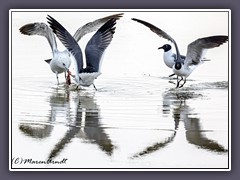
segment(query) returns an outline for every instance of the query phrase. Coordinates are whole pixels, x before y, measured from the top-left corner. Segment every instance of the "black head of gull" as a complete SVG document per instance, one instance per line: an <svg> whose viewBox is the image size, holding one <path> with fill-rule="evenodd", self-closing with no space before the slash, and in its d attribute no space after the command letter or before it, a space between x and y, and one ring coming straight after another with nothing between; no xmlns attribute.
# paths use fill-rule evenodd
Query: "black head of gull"
<svg viewBox="0 0 240 180"><path fill-rule="evenodd" d="M167 51L171 50L172 47L170 46L172 45L166 44L162 46L157 49L163 49L164 51L165 52L169 52Z"/></svg>
<svg viewBox="0 0 240 180"><path fill-rule="evenodd" d="M181 88L186 82L186 78L192 73L194 69L204 61L205 61L205 57L204 56L207 50L213 48L218 47L224 43L228 41L228 36L224 35L211 36L197 39L188 45L187 52L186 56L181 55L178 48L176 41L169 35L165 32L157 27L145 21L134 18L131 19L142 24L150 28L150 30L158 35L159 37L164 38L170 41L174 44L176 50L176 54L175 54L171 52L171 47L170 49L165 46L165 45L159 48L164 50L164 61L167 66L173 69L174 74L172 75L176 74L177 75L177 88ZM180 83L184 78L184 82L181 86ZM178 76L182 78L178 81Z"/></svg>
<svg viewBox="0 0 240 180"><path fill-rule="evenodd" d="M98 30L92 37L88 42L85 49L86 63L86 68L83 67L83 60L82 53L81 49L76 41L64 27L57 21L52 17L48 15L47 19L50 26L59 39L68 50L73 56L75 60L75 75L74 77L76 81L77 85L88 86L93 85L95 89L96 89L93 83L96 78L101 74L100 69L103 54L111 42L115 31L116 17L109 20L98 29Z"/></svg>

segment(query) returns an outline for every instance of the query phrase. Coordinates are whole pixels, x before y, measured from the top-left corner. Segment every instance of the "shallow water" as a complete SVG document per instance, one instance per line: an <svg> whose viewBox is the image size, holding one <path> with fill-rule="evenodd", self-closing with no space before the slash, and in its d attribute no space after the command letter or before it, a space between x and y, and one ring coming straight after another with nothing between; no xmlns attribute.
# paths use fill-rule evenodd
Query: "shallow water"
<svg viewBox="0 0 240 180"><path fill-rule="evenodd" d="M164 88L155 85L168 84L165 79L141 76L137 78L119 78L114 81L110 79L99 79L99 84L105 84L96 91L92 88L81 90L69 90L65 85L45 87L45 91L33 91L41 88L39 83L31 83L31 88L14 88L13 104L12 143L12 149L13 157L31 158L35 160L46 160L50 158L57 160L68 158L68 163L57 167L88 168L135 168L139 167L154 168L226 168L228 164L228 109L227 82L196 84L194 88L188 87L178 90L174 88ZM12 167L56 167L54 166L25 164L15 165Z"/></svg>
<svg viewBox="0 0 240 180"><path fill-rule="evenodd" d="M12 30L16 33L13 37L14 47L12 63L12 99L11 148L12 168L170 168L229 168L229 120L228 116L229 90L227 59L220 59L225 62L225 71L221 73L212 73L203 68L190 77L184 87L176 90L176 80L166 77L172 72L168 69L162 71L161 66L157 69L153 62L135 71L128 71L113 73L115 62L107 63L114 60L122 69L121 60L136 62L132 55L127 60L112 55L118 50L109 49L109 54L106 53L103 65L103 73L95 82L97 91L92 87L77 90L64 84L64 77L60 75L60 85L56 85L56 79L46 63L40 60L47 59L49 54L38 52L45 50L34 47L38 44L47 45L43 38L27 37L17 33L20 24L25 23L23 19L16 19ZM41 164L30 163L30 159L34 161L46 161L50 159L60 162L65 159L66 163L58 164ZM120 44L127 35L121 35L115 45L120 49ZM154 59L150 49L145 51L149 54L149 59ZM212 58L219 55L222 51L211 54ZM130 69L135 65L130 63L126 69ZM157 63L162 55L158 51ZM126 20L121 23L125 25L131 22ZM137 50L128 50L129 55ZM27 54L26 49L31 47L31 51ZM48 53L51 48L45 47ZM212 64L203 64L202 66L208 66ZM212 66L217 65L213 62ZM17 44L21 42L21 46Z"/></svg>

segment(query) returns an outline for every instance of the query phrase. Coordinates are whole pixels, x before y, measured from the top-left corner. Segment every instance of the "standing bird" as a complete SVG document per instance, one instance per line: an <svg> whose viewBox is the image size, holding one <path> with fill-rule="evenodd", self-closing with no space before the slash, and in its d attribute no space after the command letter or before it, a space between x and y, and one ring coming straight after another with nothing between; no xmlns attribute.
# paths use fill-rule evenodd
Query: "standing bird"
<svg viewBox="0 0 240 180"><path fill-rule="evenodd" d="M47 24L43 23L31 23L23 26L19 29L22 34L29 35L38 35L46 37L46 38L48 41L52 51L53 55L52 59L45 60L50 66L52 72L56 74L57 82L57 84L59 84L58 75L59 74L64 72L66 78L66 73L68 70L71 64L70 53L69 54L68 50L60 51L57 49L57 45L55 36L51 29Z"/></svg>
<svg viewBox="0 0 240 180"><path fill-rule="evenodd" d="M163 45L164 46L157 48L159 49L163 49L164 51L163 58L164 62L168 67L172 69L174 64L175 64L176 58L177 60L177 56L176 54L172 52L172 48L171 45L167 44ZM179 55L182 57L180 58L185 60L186 56L182 55ZM174 72L173 74L169 75L169 77L171 77L175 75Z"/></svg>
<svg viewBox="0 0 240 180"><path fill-rule="evenodd" d="M85 52L86 58L86 68L83 67L83 60L82 53L81 49L76 41L64 27L57 21L52 17L48 15L47 19L50 26L59 39L68 50L73 56L76 62L75 67L76 65L75 72L75 79L78 85L87 86L93 85L95 89L94 80L101 74L100 70L101 66L102 56L104 52L111 42L115 31L116 17L109 20L103 25L97 31L88 42L86 46Z"/></svg>
<svg viewBox="0 0 240 180"><path fill-rule="evenodd" d="M180 53L176 42L172 37L162 30L151 24L147 22L138 19L132 18L132 20L136 21L150 28L150 30L157 34L157 35L170 41L174 44L176 50L176 54L175 55L172 51L171 45L167 44L166 44L159 48L157 49L163 49L164 51L164 56L163 58L165 63L168 67L172 68L174 73L173 75L176 74L177 76L177 88L181 88L186 83L186 79L193 71L196 67L205 61L204 55L205 55L207 50L213 48L218 47L224 43L228 41L228 36L222 35L212 36L201 38L198 39L189 44L187 48L187 52L186 56L181 55ZM180 85L180 83L183 79L184 81L182 85ZM181 79L179 81L178 78L180 75Z"/></svg>
<svg viewBox="0 0 240 180"><path fill-rule="evenodd" d="M45 60L50 66L52 72L56 74L57 82L59 85L58 74L59 74L64 72L67 83L70 84L70 78L68 75L66 79L66 72L70 73L69 70L68 70L71 64L71 60L69 51L67 49L63 51L59 51L57 48L56 38L52 30L47 24L43 23L35 22L37 23L30 23L23 26L19 29L22 34L27 35L39 35L45 37L48 41L52 51L53 55L54 56L50 59ZM73 36L77 43L84 35L85 35L92 32L97 30L98 29L105 23L110 19L113 18L119 19L123 15L121 12L120 14L116 14L98 19L94 21L88 23L82 26L75 32L74 36Z"/></svg>

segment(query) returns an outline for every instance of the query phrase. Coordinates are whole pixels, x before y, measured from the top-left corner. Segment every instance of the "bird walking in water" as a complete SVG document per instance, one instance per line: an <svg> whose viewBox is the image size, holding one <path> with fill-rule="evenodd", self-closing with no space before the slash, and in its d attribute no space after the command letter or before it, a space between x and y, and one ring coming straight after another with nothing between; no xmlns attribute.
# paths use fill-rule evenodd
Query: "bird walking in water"
<svg viewBox="0 0 240 180"><path fill-rule="evenodd" d="M94 81L101 73L100 68L101 70L102 58L103 54L111 42L115 31L115 26L117 18L113 18L109 20L97 30L97 31L88 42L85 49L86 62L86 66L84 69L83 62L83 58L81 49L76 41L64 27L56 20L52 17L48 15L47 19L50 26L59 39L68 50L73 56L75 60L75 73L74 77L77 84L83 86L89 87L87 86L93 85L95 89Z"/></svg>
<svg viewBox="0 0 240 180"><path fill-rule="evenodd" d="M58 74L65 72L65 79L66 77L66 73L68 70L71 64L70 53L67 51L69 50L59 51L57 47L56 38L50 27L47 24L43 23L31 23L23 26L19 29L22 34L29 35L38 35L46 37L46 38L48 41L52 51L53 56L51 59L45 60L50 66L52 72L56 74L57 82L58 85L59 83Z"/></svg>
<svg viewBox="0 0 240 180"><path fill-rule="evenodd" d="M71 84L70 77L70 73L69 68L71 64L70 52L67 49L63 51L59 51L57 47L56 38L52 30L47 24L38 22L34 22L36 23L30 23L23 26L19 29L22 34L27 35L37 35L45 37L48 41L52 51L53 57L50 59L45 60L50 66L52 72L56 74L57 82L57 84L59 84L58 75L64 72L67 84ZM121 12L120 14L116 14L101 18L94 21L88 23L84 25L79 28L78 29L73 36L77 43L84 35L85 35L92 32L97 30L105 23L110 19L114 18L119 19L123 15ZM68 72L68 76L66 76L66 72Z"/></svg>
<svg viewBox="0 0 240 180"><path fill-rule="evenodd" d="M177 75L177 88L179 88L183 87L186 82L186 78L191 74L196 67L206 61L205 56L207 50L213 48L218 47L224 43L228 41L228 36L224 35L219 35L200 38L196 40L189 44L187 48L187 52L186 56L181 55L178 48L176 41L169 35L165 32L159 28L145 21L134 18L131 19L135 21L136 21L148 27L153 32L157 34L157 35L170 41L174 44L176 50L176 54L173 54L171 45L167 44L166 44L159 48L157 49L163 49L164 53L163 57L165 64L169 67L173 69L174 74L173 74L169 76ZM180 86L180 83L183 79L183 82ZM179 79L180 76L180 81Z"/></svg>

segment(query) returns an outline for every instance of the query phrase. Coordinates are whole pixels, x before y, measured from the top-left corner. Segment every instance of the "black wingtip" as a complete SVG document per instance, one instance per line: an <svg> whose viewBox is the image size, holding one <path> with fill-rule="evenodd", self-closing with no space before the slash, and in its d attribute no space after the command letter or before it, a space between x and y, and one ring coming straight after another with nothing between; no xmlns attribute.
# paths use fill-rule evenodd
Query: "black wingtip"
<svg viewBox="0 0 240 180"><path fill-rule="evenodd" d="M52 17L53 16L47 15L47 17L46 17L48 21L47 20L48 23L52 21L53 20L57 21Z"/></svg>
<svg viewBox="0 0 240 180"><path fill-rule="evenodd" d="M120 14L115 14L107 17L107 18L109 17L116 18L114 19L119 20L122 16L123 18L124 13L118 13Z"/></svg>
<svg viewBox="0 0 240 180"><path fill-rule="evenodd" d="M114 18L113 18L109 20L103 25L102 25L98 31L103 32L109 29L111 29L113 35L115 32L115 28L117 28L113 26L116 24L116 20L118 19Z"/></svg>
<svg viewBox="0 0 240 180"><path fill-rule="evenodd" d="M212 36L212 38L215 38L213 39L218 40L224 42L228 41L228 36L224 35L218 35L216 36Z"/></svg>
<svg viewBox="0 0 240 180"><path fill-rule="evenodd" d="M132 20L138 22L143 23L145 21L139 20L141 19L131 18Z"/></svg>
<svg viewBox="0 0 240 180"><path fill-rule="evenodd" d="M123 17L124 13L121 13L117 14L118 19L122 17Z"/></svg>
<svg viewBox="0 0 240 180"><path fill-rule="evenodd" d="M26 24L20 28L19 29L20 32L25 35L31 35L32 30L34 29L35 23L28 23L30 24Z"/></svg>
<svg viewBox="0 0 240 180"><path fill-rule="evenodd" d="M48 15L46 16L48 17L46 17L48 21L47 21L50 25L52 22L56 22L56 21L52 16Z"/></svg>
<svg viewBox="0 0 240 180"><path fill-rule="evenodd" d="M141 22L141 20L135 18L131 18L132 20L137 22Z"/></svg>
<svg viewBox="0 0 240 180"><path fill-rule="evenodd" d="M47 19L49 20L53 20L51 19L55 20L53 17L48 14L47 13Z"/></svg>
<svg viewBox="0 0 240 180"><path fill-rule="evenodd" d="M55 34L56 32L56 27L60 27L63 28L63 26L55 19L51 16L49 15L47 15L47 20L49 21L47 21Z"/></svg>
<svg viewBox="0 0 240 180"><path fill-rule="evenodd" d="M207 44L208 43L215 43L215 46L213 47L217 47L224 43L226 43L228 41L229 37L225 35L216 35L214 36L209 36L211 37L204 38Z"/></svg>
<svg viewBox="0 0 240 180"><path fill-rule="evenodd" d="M153 30L157 28L158 27L156 27L152 24L148 22L138 19L134 18L132 18L132 20L144 25L149 28L154 32L157 33ZM160 32L161 30L162 32L162 30L158 28Z"/></svg>
<svg viewBox="0 0 240 180"><path fill-rule="evenodd" d="M52 28L54 23L57 21L52 17L53 16L47 15L46 19L47 17L47 21L49 25L52 29L54 32L54 28Z"/></svg>

